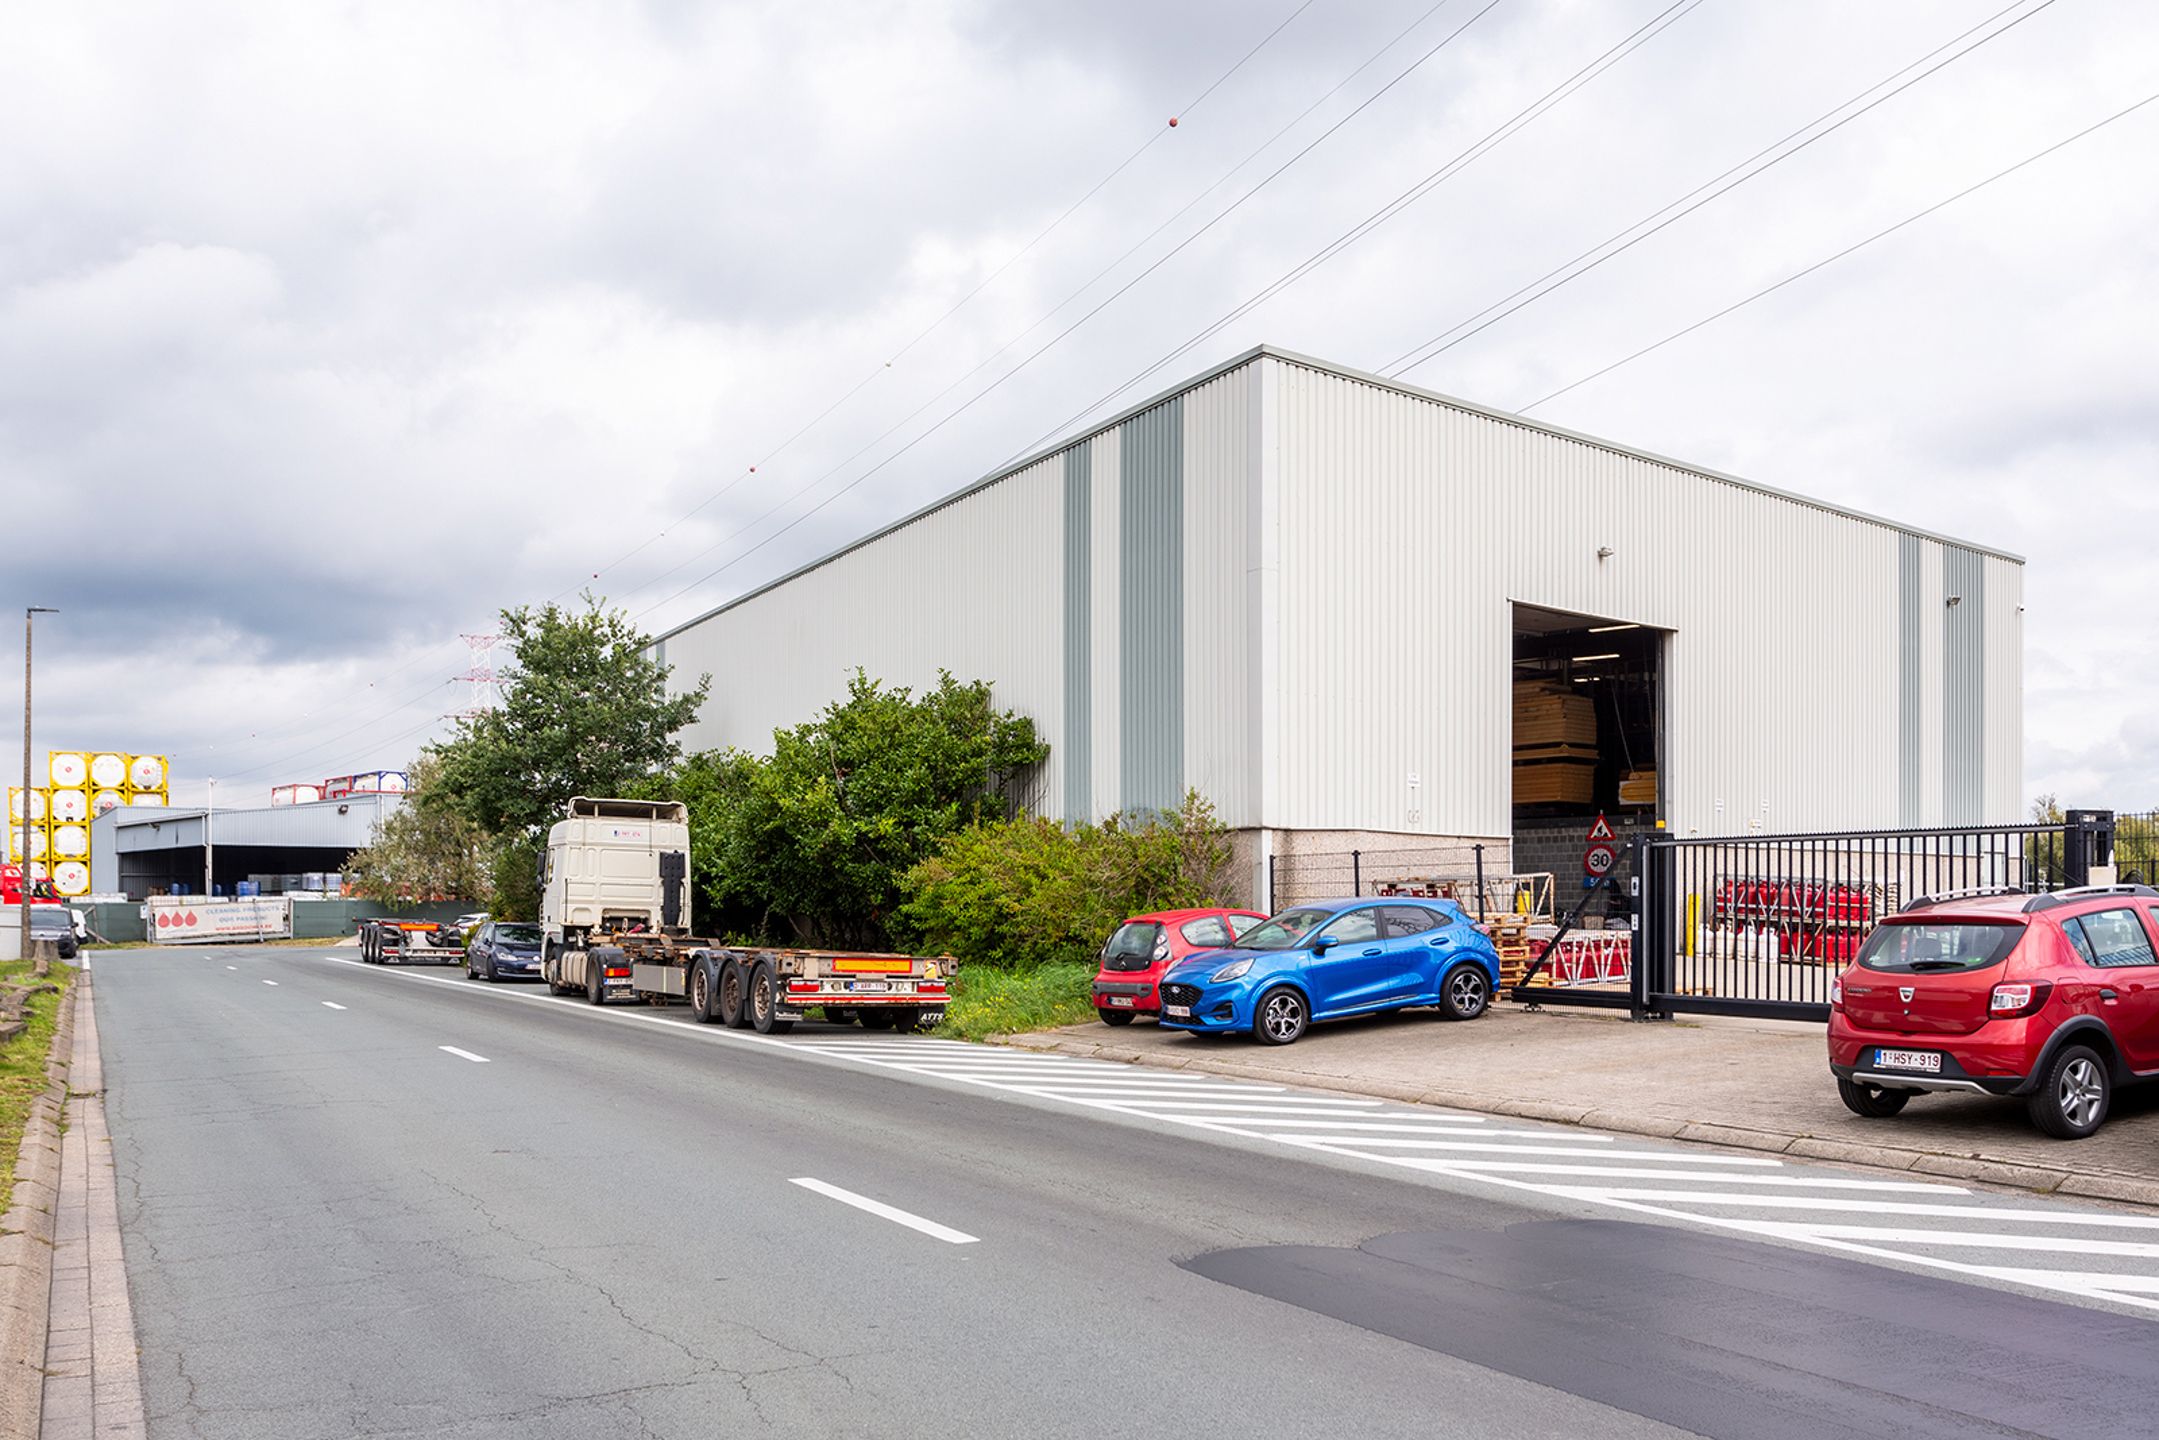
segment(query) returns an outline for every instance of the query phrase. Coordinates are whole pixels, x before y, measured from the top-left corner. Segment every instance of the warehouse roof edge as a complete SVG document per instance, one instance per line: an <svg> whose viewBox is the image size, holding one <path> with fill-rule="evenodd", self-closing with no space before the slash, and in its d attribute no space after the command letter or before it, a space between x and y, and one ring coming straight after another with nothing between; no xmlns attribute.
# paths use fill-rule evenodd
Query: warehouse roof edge
<svg viewBox="0 0 2159 1440"><path fill-rule="evenodd" d="M674 626L653 639L656 645L873 543L1155 407L1262 358L1269 358L1453 408L1504 423L1692 474L1708 480L1920 538L1932 540L2021 565L2026 558L2014 552L1916 527L1881 515L1841 505L1605 438L1577 431L1263 342L1163 389L1095 423L1033 451L963 487Z"/></svg>

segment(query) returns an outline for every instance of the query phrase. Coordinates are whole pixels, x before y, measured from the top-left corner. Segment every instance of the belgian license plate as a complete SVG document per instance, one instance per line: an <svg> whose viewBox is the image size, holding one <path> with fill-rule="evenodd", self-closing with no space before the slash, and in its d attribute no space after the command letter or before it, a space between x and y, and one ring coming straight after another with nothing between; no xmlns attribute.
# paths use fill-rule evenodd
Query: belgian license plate
<svg viewBox="0 0 2159 1440"><path fill-rule="evenodd" d="M850 988L856 993L887 992L891 987L887 982L879 981L853 981Z"/></svg>
<svg viewBox="0 0 2159 1440"><path fill-rule="evenodd" d="M1172 1005L1165 1005L1164 1012L1167 1016L1175 1018L1189 1018L1191 1014L1190 1006Z"/></svg>
<svg viewBox="0 0 2159 1440"><path fill-rule="evenodd" d="M1875 1059L1877 1068L1939 1073L1941 1068L1941 1057L1939 1053L1903 1050L1877 1049Z"/></svg>
<svg viewBox="0 0 2159 1440"><path fill-rule="evenodd" d="M1107 1000L1109 1005L1116 1008L1132 1008L1135 1004L1134 997L1126 996L1108 996Z"/></svg>

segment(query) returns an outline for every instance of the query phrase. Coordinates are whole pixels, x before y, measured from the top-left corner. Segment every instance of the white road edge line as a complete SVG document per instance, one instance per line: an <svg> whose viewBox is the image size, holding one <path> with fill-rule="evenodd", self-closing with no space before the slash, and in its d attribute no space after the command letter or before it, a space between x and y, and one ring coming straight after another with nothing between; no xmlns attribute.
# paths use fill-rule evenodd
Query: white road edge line
<svg viewBox="0 0 2159 1440"><path fill-rule="evenodd" d="M335 1010L344 1010L348 1008L338 1003L325 1000L321 1003L326 1007Z"/></svg>
<svg viewBox="0 0 2159 1440"><path fill-rule="evenodd" d="M265 979L261 983L271 986L277 986L279 982L273 980Z"/></svg>
<svg viewBox="0 0 2159 1440"><path fill-rule="evenodd" d="M224 967L229 971L236 971L238 967L234 965L228 965Z"/></svg>
<svg viewBox="0 0 2159 1440"><path fill-rule="evenodd" d="M979 1238L814 1178L798 1177L790 1180L792 1184L948 1243L957 1245L979 1243Z"/></svg>
<svg viewBox="0 0 2159 1440"><path fill-rule="evenodd" d="M439 1049L456 1056L478 1063L490 1063L488 1058L454 1046L446 1045L440 1045Z"/></svg>
<svg viewBox="0 0 2159 1440"><path fill-rule="evenodd" d="M2148 1311L2159 1311L2159 1301L2140 1300L2123 1291L2139 1281L2109 1276L2115 1287L2099 1295L2069 1276L2046 1272L1975 1265L1819 1236L1796 1244L1954 1274L1999 1280L2036 1289L2103 1299ZM1602 1171L1586 1166L1504 1165L1500 1163L1367 1154L1356 1157L1403 1169L1421 1170L1495 1188L1550 1195L1566 1187L1491 1172L1496 1169L1594 1175L1609 1179L1674 1178L1669 1171ZM1151 1114L1122 1102L1073 1097L1060 1102L1081 1109L1092 1109L1335 1155L1350 1153L1304 1137L1268 1136L1261 1121L1249 1128L1225 1118ZM709 1043L765 1046L804 1058L819 1058L815 1049L775 1038L673 1023L649 1011L620 1013L577 1006L578 1013L630 1025L664 1025ZM1722 1183L1774 1184L1845 1190L1969 1195L1965 1188L1949 1184L1725 1175ZM1705 1215L1661 1205L1606 1196L1590 1201L1612 1210L1731 1232L1761 1235L1753 1223L1734 1217ZM453 986L460 994L486 995L515 1003L562 1004L541 996L465 987L445 977L390 971L402 980ZM867 1064L888 1069L909 1068L865 1056L825 1056L828 1062ZM1019 1087L986 1079L955 1082L1011 1093L1027 1093ZM330 955L330 962L358 966L364 961Z"/></svg>

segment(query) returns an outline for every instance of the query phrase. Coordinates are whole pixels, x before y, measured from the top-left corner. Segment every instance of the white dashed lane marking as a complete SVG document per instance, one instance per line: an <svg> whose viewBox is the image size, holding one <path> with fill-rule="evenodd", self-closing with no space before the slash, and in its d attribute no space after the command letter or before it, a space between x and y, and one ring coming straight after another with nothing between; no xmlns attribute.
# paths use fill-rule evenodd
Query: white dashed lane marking
<svg viewBox="0 0 2159 1440"><path fill-rule="evenodd" d="M530 992L477 990L445 977L372 970L403 980L450 985L508 1003L549 1004L607 1023L665 1026L708 1043L745 1045L906 1074L1133 1120L1195 1136L1212 1134L1550 1197L1660 1223L1688 1224L1876 1261L2031 1288L2159 1313L2159 1243L2138 1243L2159 1228L2159 1218L1979 1193L1948 1183L1893 1179L1711 1147L1606 1135L1573 1127L1495 1126L1483 1115L1288 1088L1278 1084L943 1040L814 1027L785 1039L694 1026L677 1011L599 1009ZM2060 1257L2060 1268L2000 1264L2011 1255Z"/></svg>

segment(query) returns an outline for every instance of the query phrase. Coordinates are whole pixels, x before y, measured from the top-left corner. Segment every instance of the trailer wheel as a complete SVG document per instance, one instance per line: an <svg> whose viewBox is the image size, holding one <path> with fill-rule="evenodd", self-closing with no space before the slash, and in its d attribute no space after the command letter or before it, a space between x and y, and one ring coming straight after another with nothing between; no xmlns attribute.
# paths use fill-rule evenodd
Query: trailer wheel
<svg viewBox="0 0 2159 1440"><path fill-rule="evenodd" d="M893 1013L888 1007L864 1007L860 1012L861 1023L867 1030L883 1030L891 1028L893 1021Z"/></svg>
<svg viewBox="0 0 2159 1440"><path fill-rule="evenodd" d="M902 1034L913 1034L919 1030L921 1023L921 1011L919 1007L895 1007L891 1012L893 1029Z"/></svg>
<svg viewBox="0 0 2159 1440"><path fill-rule="evenodd" d="M856 1018L855 1012L845 1007L833 1006L824 1006L823 1017L827 1023L842 1025L852 1025Z"/></svg>
<svg viewBox="0 0 2159 1440"><path fill-rule="evenodd" d="M586 998L589 1004L597 1006L605 1003L606 999L603 975L604 966L599 963L591 951L587 951L585 958L586 982Z"/></svg>
<svg viewBox="0 0 2159 1440"><path fill-rule="evenodd" d="M793 1026L793 1019L781 1017L779 1013L777 982L774 971L768 963L759 962L752 973L749 988L749 1007L752 1028L759 1034L774 1035L789 1033Z"/></svg>
<svg viewBox="0 0 2159 1440"><path fill-rule="evenodd" d="M708 1024L714 1018L711 965L709 960L701 958L692 963L688 984L688 999L692 1018L697 1024Z"/></svg>
<svg viewBox="0 0 2159 1440"><path fill-rule="evenodd" d="M748 1026L750 1018L746 1001L744 976L740 963L733 958L722 962L718 976L718 1016L721 1023L728 1028L740 1029Z"/></svg>

